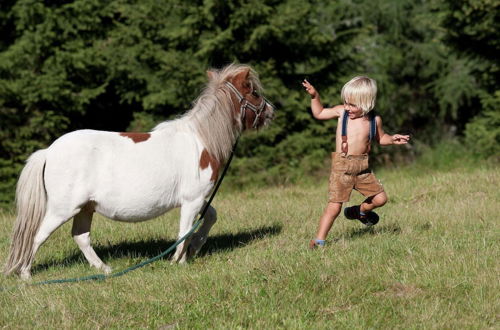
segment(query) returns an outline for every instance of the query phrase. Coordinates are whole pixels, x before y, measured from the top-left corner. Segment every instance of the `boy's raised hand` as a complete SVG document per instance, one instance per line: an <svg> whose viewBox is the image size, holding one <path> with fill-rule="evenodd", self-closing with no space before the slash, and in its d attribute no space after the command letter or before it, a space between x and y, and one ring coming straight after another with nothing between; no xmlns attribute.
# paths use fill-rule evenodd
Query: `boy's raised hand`
<svg viewBox="0 0 500 330"><path fill-rule="evenodd" d="M394 144L407 144L410 139L410 135L406 135L396 134L392 136L393 145Z"/></svg>
<svg viewBox="0 0 500 330"><path fill-rule="evenodd" d="M317 97L318 94L314 87L305 79L304 79L302 83L303 86L308 94L313 98Z"/></svg>

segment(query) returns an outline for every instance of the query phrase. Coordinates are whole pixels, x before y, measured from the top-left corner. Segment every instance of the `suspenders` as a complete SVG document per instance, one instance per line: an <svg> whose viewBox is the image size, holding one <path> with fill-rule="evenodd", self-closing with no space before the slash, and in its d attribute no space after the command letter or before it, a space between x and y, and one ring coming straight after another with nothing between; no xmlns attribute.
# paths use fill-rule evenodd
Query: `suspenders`
<svg viewBox="0 0 500 330"><path fill-rule="evenodd" d="M347 134L348 112L344 110L342 121L342 140L341 147L342 151L346 156L348 151L347 136L347 135ZM368 150L370 150L371 142L375 137L376 135L376 126L375 115L373 111L369 113L370 119L370 123L369 140L370 144L369 145Z"/></svg>

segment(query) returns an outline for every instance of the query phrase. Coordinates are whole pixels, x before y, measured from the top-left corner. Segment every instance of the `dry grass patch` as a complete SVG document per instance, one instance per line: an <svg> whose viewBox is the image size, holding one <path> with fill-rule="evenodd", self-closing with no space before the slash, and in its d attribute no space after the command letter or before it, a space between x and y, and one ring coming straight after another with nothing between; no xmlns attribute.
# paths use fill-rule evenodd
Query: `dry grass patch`
<svg viewBox="0 0 500 330"><path fill-rule="evenodd" d="M419 288L414 285L405 285L401 283L396 283L387 287L385 290L374 293L375 296L383 297L396 298L413 298L423 292L423 290Z"/></svg>

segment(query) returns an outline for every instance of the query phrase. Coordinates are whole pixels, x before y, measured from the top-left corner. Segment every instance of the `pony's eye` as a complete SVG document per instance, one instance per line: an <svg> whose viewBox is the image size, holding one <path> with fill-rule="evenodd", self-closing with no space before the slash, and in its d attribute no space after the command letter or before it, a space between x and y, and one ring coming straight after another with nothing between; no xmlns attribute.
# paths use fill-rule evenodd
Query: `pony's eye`
<svg viewBox="0 0 500 330"><path fill-rule="evenodd" d="M260 96L258 92L256 91L258 90L253 90L252 95L256 97L259 97Z"/></svg>

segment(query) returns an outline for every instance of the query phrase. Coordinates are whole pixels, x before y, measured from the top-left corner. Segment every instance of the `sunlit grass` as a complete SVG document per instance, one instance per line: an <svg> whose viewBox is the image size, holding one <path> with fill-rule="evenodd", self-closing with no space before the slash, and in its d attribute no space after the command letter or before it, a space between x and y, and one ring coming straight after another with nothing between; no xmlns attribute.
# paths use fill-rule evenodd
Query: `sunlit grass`
<svg viewBox="0 0 500 330"><path fill-rule="evenodd" d="M167 326L182 328L416 328L497 328L499 321L499 246L500 176L498 168L477 168L415 174L410 168L378 172L391 201L379 211L381 222L370 229L339 216L331 231L326 248L314 251L307 250L307 242L314 236L318 220L326 201L326 180L316 185L308 184L277 188L254 189L237 192L222 189L213 204L218 209L219 219L199 256L187 265L171 265L168 260L162 260L118 278L103 281L28 287L15 277L1 278L0 286L16 288L0 293L0 325L10 328L156 328ZM178 211L154 220L138 224L123 224L96 217L93 224L92 236L96 252L117 271L159 254L176 240L178 224ZM71 223L59 228L39 252L34 266L33 281L83 276L97 273L87 263L70 236ZM6 257L13 214L3 214L0 218L4 230L0 236L0 257ZM361 197L353 193L352 204L361 201Z"/></svg>

